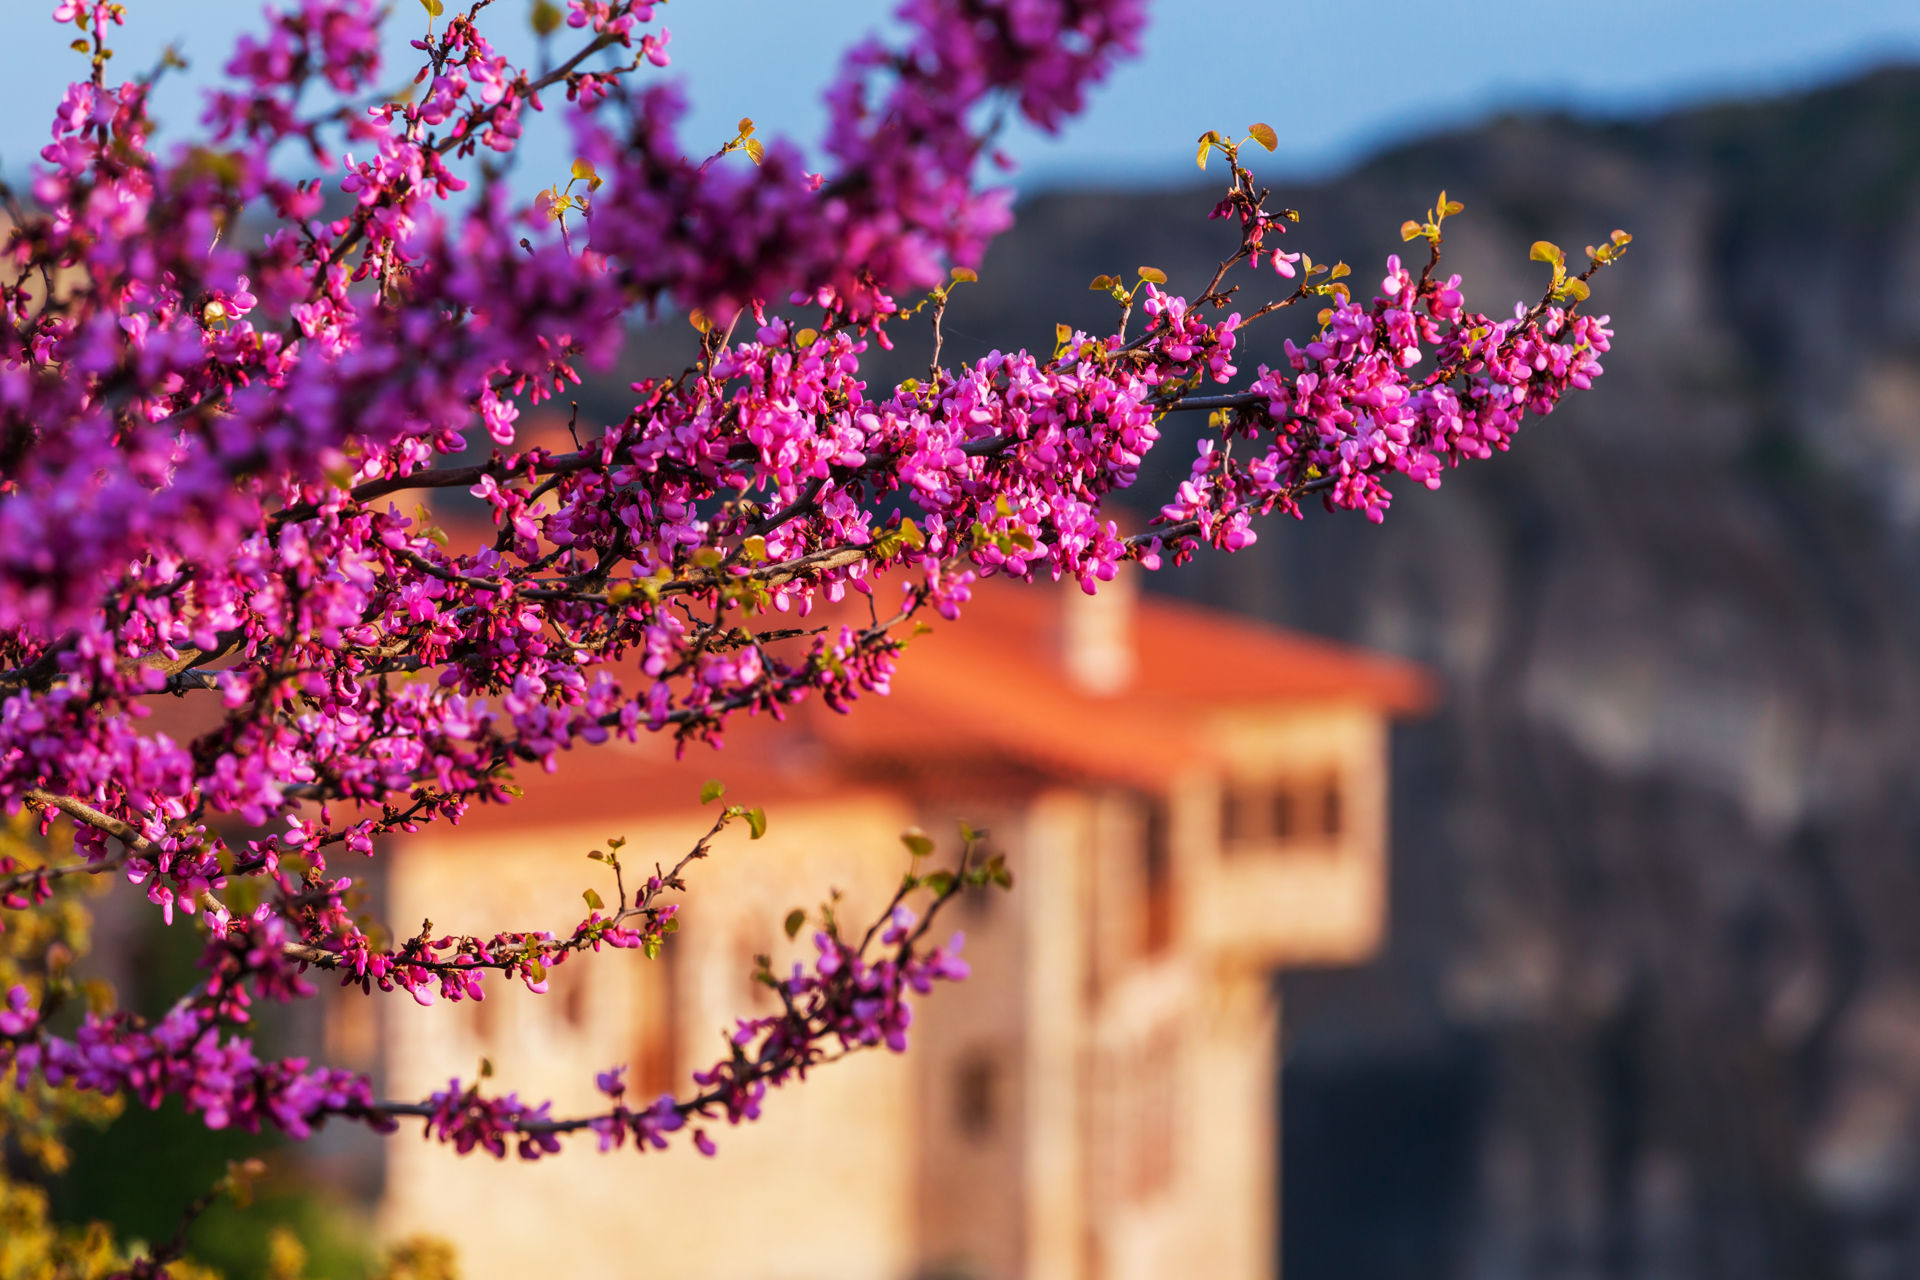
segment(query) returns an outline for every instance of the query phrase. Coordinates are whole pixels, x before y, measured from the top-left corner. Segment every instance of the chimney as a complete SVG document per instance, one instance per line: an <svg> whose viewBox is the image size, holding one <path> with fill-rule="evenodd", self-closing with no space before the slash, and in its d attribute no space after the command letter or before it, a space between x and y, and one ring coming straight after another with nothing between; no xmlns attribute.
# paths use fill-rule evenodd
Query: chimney
<svg viewBox="0 0 1920 1280"><path fill-rule="evenodd" d="M1133 681L1138 660L1135 630L1135 606L1138 587L1135 567L1123 563L1112 581L1100 584L1097 595L1088 596L1076 580L1069 578L1062 582L1060 630L1063 663L1070 683L1082 692L1098 696L1113 696L1125 690Z"/></svg>

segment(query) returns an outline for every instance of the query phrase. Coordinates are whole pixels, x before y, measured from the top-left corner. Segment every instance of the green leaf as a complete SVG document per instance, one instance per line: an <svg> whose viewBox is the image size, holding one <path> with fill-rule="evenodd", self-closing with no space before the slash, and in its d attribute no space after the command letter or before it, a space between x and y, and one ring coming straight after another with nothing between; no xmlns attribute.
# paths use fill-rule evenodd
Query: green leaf
<svg viewBox="0 0 1920 1280"><path fill-rule="evenodd" d="M585 902L591 910L598 911L604 909L604 903L597 891L591 888L587 888L582 895Z"/></svg>
<svg viewBox="0 0 1920 1280"><path fill-rule="evenodd" d="M1141 279L1157 285L1162 285L1166 283L1168 278L1164 272L1151 266L1142 266L1137 269L1137 275Z"/></svg>
<svg viewBox="0 0 1920 1280"><path fill-rule="evenodd" d="M490 1059L486 1057L482 1057L479 1066L479 1074L481 1078L489 1078L494 1074L494 1069Z"/></svg>
<svg viewBox="0 0 1920 1280"><path fill-rule="evenodd" d="M444 12L442 0L419 0L423 7L431 18L437 18Z"/></svg>
<svg viewBox="0 0 1920 1280"><path fill-rule="evenodd" d="M1402 223L1401 232L1403 241L1410 241L1421 236L1424 232L1424 227L1419 222L1410 219Z"/></svg>
<svg viewBox="0 0 1920 1280"><path fill-rule="evenodd" d="M949 871L936 871L926 876L923 882L925 886L937 895L943 896L951 892L955 884L955 876Z"/></svg>
<svg viewBox="0 0 1920 1280"><path fill-rule="evenodd" d="M807 917L804 909L796 908L789 912L784 921L784 930L787 937L792 940L804 926Z"/></svg>
<svg viewBox="0 0 1920 1280"><path fill-rule="evenodd" d="M1249 135L1270 153L1275 151L1277 147L1277 135L1271 126L1263 123L1255 123L1249 127Z"/></svg>
<svg viewBox="0 0 1920 1280"><path fill-rule="evenodd" d="M725 794L725 785L717 779L712 779L703 784L700 794L700 801L703 805L708 804L718 799Z"/></svg>
<svg viewBox="0 0 1920 1280"><path fill-rule="evenodd" d="M766 814L763 807L755 807L745 811L744 816L748 824L752 839L757 840L764 836L767 826Z"/></svg>
<svg viewBox="0 0 1920 1280"><path fill-rule="evenodd" d="M794 343L797 348L806 349L819 339L820 333L815 329L809 327L800 329L794 336Z"/></svg>
<svg viewBox="0 0 1920 1280"><path fill-rule="evenodd" d="M1116 282L1111 276L1103 274L1095 277L1090 283L1088 290L1106 292L1116 287Z"/></svg>
<svg viewBox="0 0 1920 1280"><path fill-rule="evenodd" d="M563 18L561 11L548 0L536 0L531 14L531 25L536 34L543 37L552 34L561 25Z"/></svg>
<svg viewBox="0 0 1920 1280"><path fill-rule="evenodd" d="M1541 240L1533 243L1530 249L1530 260L1551 264L1557 266L1564 265L1565 253L1560 247L1550 242Z"/></svg>
<svg viewBox="0 0 1920 1280"><path fill-rule="evenodd" d="M909 828L901 834L901 841L915 858L923 857L932 853L935 847L933 840L917 826Z"/></svg>
<svg viewBox="0 0 1920 1280"><path fill-rule="evenodd" d="M985 837L986 831L975 828L968 820L961 819L958 824L958 832L963 842L971 844Z"/></svg>
<svg viewBox="0 0 1920 1280"><path fill-rule="evenodd" d="M955 282L977 282L979 277L976 271L970 268L962 267L953 267L950 273L951 280Z"/></svg>
<svg viewBox="0 0 1920 1280"><path fill-rule="evenodd" d="M759 535L752 535L743 540L742 551L745 557L750 561L757 563L768 559L769 555L766 539Z"/></svg>

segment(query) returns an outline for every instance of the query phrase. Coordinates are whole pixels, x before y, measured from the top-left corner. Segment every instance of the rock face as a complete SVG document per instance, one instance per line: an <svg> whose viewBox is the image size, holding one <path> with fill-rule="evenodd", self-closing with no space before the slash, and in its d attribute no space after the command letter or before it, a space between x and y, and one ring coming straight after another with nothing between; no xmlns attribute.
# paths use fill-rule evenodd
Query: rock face
<svg viewBox="0 0 1920 1280"><path fill-rule="evenodd" d="M1637 236L1631 253L1596 289L1620 336L1599 388L1521 434L1512 453L1450 474L1441 492L1408 491L1380 529L1350 515L1265 524L1258 546L1153 584L1428 662L1445 680L1445 706L1398 742L1392 954L1376 968L1287 981L1287 1277L1893 1277L1920 1273L1920 72L1892 71L1810 96L1623 125L1515 118L1385 155L1338 181L1280 193L1304 215L1289 247L1350 262L1367 289L1403 218L1426 209L1441 186L1468 205L1447 247L1475 306L1497 312L1543 287L1525 247L1540 237L1577 249L1622 226ZM994 345L1048 346L1056 320L1095 324L1112 315L1087 279L1151 262L1181 285L1204 280L1230 232L1205 220L1210 193L1074 193L1034 199L949 314L947 357ZM1278 358L1278 327L1254 333L1244 366ZM1170 440L1156 493L1191 455ZM901 332L901 373L926 358Z"/></svg>

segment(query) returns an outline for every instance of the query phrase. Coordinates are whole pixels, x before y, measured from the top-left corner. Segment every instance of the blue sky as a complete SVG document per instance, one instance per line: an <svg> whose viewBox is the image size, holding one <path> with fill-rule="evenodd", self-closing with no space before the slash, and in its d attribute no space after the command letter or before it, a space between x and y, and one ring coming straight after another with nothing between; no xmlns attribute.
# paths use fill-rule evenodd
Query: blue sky
<svg viewBox="0 0 1920 1280"><path fill-rule="evenodd" d="M1335 170L1377 146L1508 108L1550 105L1603 114L1639 114L1703 99L1770 92L1830 81L1865 67L1920 58L1920 0L1621 0L1577 4L1554 0L1318 0L1157 0L1145 58L1124 67L1098 93L1089 112L1056 139L1023 132L1010 139L1023 184L1171 182L1193 175L1193 140L1207 127L1239 132L1256 119L1273 124L1281 138L1278 170L1298 175ZM696 109L685 135L690 150L723 142L740 115L809 143L820 133L819 93L847 41L884 24L894 0L674 0L657 11L672 33L673 75L684 78ZM84 73L84 60L64 48L70 36L47 19L53 0L9 0L0 50L0 166L14 175L42 144L52 105L66 80ZM150 66L168 40L177 40L195 67L159 99L163 122L177 130L196 116L193 85L211 79L237 31L258 20L254 0L128 0L129 27L118 43L117 68ZM531 133L527 189L564 175L567 156L557 131ZM495 0L495 26L505 47L529 46L524 18L532 0ZM395 0L388 44L397 58L426 21L415 0Z"/></svg>

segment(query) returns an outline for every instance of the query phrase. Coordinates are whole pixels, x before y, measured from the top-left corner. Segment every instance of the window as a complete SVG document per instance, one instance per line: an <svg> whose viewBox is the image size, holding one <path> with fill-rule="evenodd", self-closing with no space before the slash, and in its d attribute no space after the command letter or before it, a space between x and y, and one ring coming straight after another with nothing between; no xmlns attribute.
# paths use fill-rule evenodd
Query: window
<svg viewBox="0 0 1920 1280"><path fill-rule="evenodd" d="M1342 833L1342 794L1336 778L1329 777L1321 783L1319 811L1320 817L1320 835L1326 838L1336 838Z"/></svg>
<svg viewBox="0 0 1920 1280"><path fill-rule="evenodd" d="M476 999L468 999L466 1003L471 1021L472 1034L476 1042L484 1049L493 1045L498 1031L496 1015L505 985L496 982L483 985L483 993L490 987L493 994Z"/></svg>
<svg viewBox="0 0 1920 1280"><path fill-rule="evenodd" d="M1141 940L1143 949L1149 956L1163 951L1172 943L1175 917L1174 882L1168 808L1163 800L1152 800L1147 807L1141 841Z"/></svg>
<svg viewBox="0 0 1920 1280"><path fill-rule="evenodd" d="M680 938L672 938L655 959L646 960L640 952L631 953L640 959L639 981L634 1022L636 1033L629 1084L634 1096L644 1101L674 1090L681 1082L677 1079L679 1050L677 1039L678 1007L677 975Z"/></svg>
<svg viewBox="0 0 1920 1280"><path fill-rule="evenodd" d="M590 976L587 971L587 966L576 959L575 963L553 966L547 971L551 989L558 986L563 1019L569 1029L579 1031L587 1021Z"/></svg>
<svg viewBox="0 0 1920 1280"><path fill-rule="evenodd" d="M983 1141L991 1136L997 1124L1001 1085L998 1064L989 1052L977 1049L958 1062L953 1075L954 1123L959 1132L970 1140Z"/></svg>
<svg viewBox="0 0 1920 1280"><path fill-rule="evenodd" d="M1345 820L1343 791L1337 774L1328 774L1255 782L1247 781L1229 782L1222 795L1221 842L1228 849L1262 846L1312 844L1336 840L1342 835Z"/></svg>

